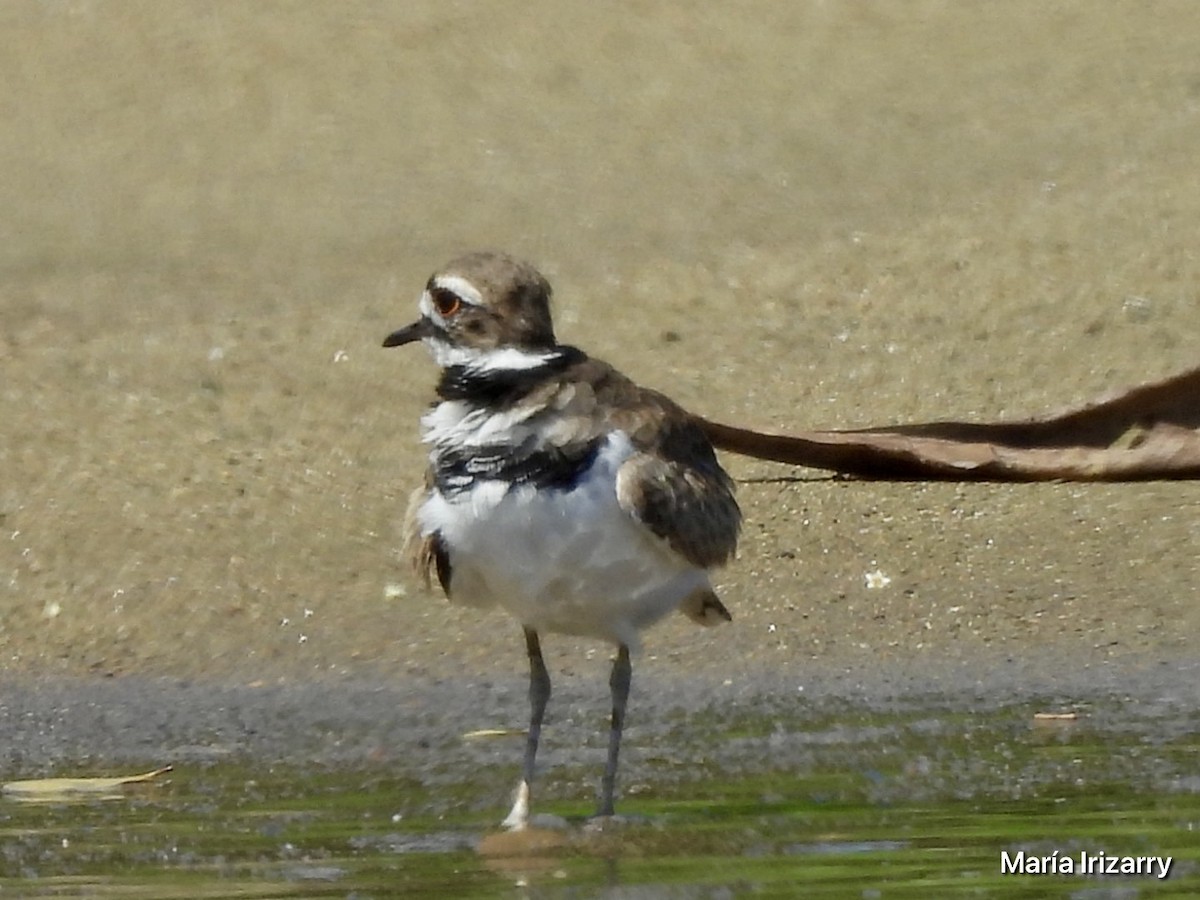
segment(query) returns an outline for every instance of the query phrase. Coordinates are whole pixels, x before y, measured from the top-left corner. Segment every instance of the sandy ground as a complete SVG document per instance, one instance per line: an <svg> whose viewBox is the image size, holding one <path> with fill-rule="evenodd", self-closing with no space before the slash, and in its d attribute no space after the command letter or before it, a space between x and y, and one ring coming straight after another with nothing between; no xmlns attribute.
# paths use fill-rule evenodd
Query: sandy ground
<svg viewBox="0 0 1200 900"><path fill-rule="evenodd" d="M373 684L425 702L445 685L511 684L520 711L524 663L516 624L455 609L417 589L396 551L404 501L423 464L415 427L435 374L422 352L380 350L385 333L409 320L428 272L463 249L496 246L533 259L555 281L559 334L711 418L776 428L858 426L939 418L988 419L1037 414L1195 365L1200 344L1199 6L1181 2L766 4L749 9L680 3L603 6L351 2L303 8L237 3L114 4L25 0L0 9L0 424L0 667L10 684L43 684L48 705L63 686L166 677L216 685ZM674 620L649 633L637 684L676 686L697 705L818 682L915 692L1100 685L1194 683L1200 618L1200 484L982 486L858 483L729 457L747 519L739 557L719 578L734 624L711 632ZM604 685L607 648L551 638L548 661L562 684Z"/></svg>

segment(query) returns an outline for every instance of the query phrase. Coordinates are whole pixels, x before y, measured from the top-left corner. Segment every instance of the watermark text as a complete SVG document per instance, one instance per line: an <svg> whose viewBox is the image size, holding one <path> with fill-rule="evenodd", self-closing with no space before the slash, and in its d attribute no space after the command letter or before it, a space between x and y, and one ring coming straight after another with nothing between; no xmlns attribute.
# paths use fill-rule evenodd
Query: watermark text
<svg viewBox="0 0 1200 900"><path fill-rule="evenodd" d="M1149 856L1111 855L1101 851L1095 852L1061 853L1058 849L1046 854L1035 854L1023 850L1011 851L1005 850L1001 852L1000 874L1102 876L1107 875L1130 876L1153 876L1161 881L1169 876L1174 860L1169 856Z"/></svg>

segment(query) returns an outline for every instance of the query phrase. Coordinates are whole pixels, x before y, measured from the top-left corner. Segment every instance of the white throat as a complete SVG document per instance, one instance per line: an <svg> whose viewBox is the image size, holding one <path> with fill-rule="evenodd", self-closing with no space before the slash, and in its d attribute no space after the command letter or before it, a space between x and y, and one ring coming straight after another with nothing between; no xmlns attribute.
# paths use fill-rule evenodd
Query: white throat
<svg viewBox="0 0 1200 900"><path fill-rule="evenodd" d="M491 372L528 370L537 368L557 358L561 354L556 350L532 351L511 347L485 349L454 346L438 338L425 338L424 343L440 368L465 367L470 372L482 374Z"/></svg>

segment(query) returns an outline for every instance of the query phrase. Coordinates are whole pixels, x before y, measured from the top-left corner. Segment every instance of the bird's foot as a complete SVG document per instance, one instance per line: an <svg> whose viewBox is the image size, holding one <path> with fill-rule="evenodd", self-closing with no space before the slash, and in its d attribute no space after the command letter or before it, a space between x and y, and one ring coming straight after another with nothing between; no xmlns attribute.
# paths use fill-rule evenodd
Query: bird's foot
<svg viewBox="0 0 1200 900"><path fill-rule="evenodd" d="M529 816L531 792L529 783L523 779L516 789L513 806L507 817L502 821L501 826L506 829L512 831L523 830L529 826Z"/></svg>

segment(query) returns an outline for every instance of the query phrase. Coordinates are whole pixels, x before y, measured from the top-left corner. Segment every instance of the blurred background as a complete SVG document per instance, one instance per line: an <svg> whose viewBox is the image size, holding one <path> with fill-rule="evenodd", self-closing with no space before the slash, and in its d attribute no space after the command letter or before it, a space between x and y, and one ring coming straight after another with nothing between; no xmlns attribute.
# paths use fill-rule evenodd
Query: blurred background
<svg viewBox="0 0 1200 900"><path fill-rule="evenodd" d="M1196 364L1200 325L1200 54L1200 7L1193 3L889 0L869 3L402 3L9 1L0 6L0 668L12 671L296 674L436 670L491 642L498 626L420 597L396 551L403 505L423 466L416 425L435 375L423 353L379 350L384 334L409 321L428 273L460 251L491 246L531 258L555 283L559 334L710 417L763 427L846 427L935 418L991 419L1036 414ZM1191 485L1104 489L807 485L748 483L741 490L751 526L725 590L758 642L768 619L799 659L822 658L840 646L912 646L930 604L963 608L963 653L1013 640L1076 634L1075 601L1092 616L1126 603L1154 641L1165 616L1194 620L1197 494ZM863 572L892 562L895 610L882 626L853 611ZM730 461L741 480L779 476L778 467ZM504 648L519 670L515 627L503 626ZM693 638L667 627L667 652Z"/></svg>

